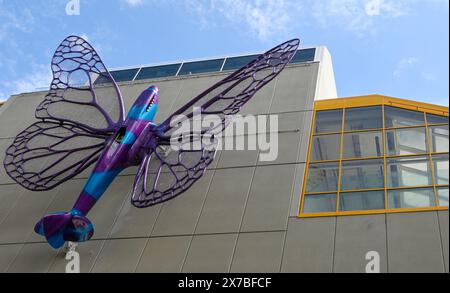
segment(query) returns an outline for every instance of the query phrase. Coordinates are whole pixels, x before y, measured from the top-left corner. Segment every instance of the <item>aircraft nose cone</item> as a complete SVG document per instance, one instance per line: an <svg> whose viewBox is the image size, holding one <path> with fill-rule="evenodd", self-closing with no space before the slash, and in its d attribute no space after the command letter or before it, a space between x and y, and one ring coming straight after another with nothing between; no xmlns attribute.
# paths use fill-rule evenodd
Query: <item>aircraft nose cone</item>
<svg viewBox="0 0 450 293"><path fill-rule="evenodd" d="M159 91L159 89L155 86L153 85L148 88L149 91L154 91L152 92L158 93Z"/></svg>

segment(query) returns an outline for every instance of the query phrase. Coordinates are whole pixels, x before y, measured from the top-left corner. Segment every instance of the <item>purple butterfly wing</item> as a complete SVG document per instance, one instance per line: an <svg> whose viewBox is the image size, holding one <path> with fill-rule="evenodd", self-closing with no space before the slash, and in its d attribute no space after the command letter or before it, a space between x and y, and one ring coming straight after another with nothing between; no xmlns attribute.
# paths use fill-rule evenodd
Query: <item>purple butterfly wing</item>
<svg viewBox="0 0 450 293"><path fill-rule="evenodd" d="M151 206L164 202L173 198L190 188L197 180L201 178L207 167L213 160L216 152L214 149L208 150L204 149L200 150L184 150L174 151L170 149L165 150L159 147L145 157L140 166L134 182L132 200L132 204L140 208Z"/></svg>
<svg viewBox="0 0 450 293"><path fill-rule="evenodd" d="M124 120L124 108L120 90L109 72L92 46L81 37L69 36L57 48L51 63L53 78L50 89L43 102L38 105L35 115L39 118L73 123L94 132L114 132Z"/></svg>
<svg viewBox="0 0 450 293"><path fill-rule="evenodd" d="M237 114L244 105L263 87L275 78L291 60L297 51L300 42L297 38L278 46L261 55L245 66L214 85L193 99L174 113L156 128L156 137L150 133L146 143L142 147L144 159L135 178L131 201L136 207L148 207L169 200L179 195L191 187L204 173L206 169L213 161L217 146L211 140L204 140L206 134L220 134L230 122L230 115ZM186 120L192 120L194 116L193 110L195 106L202 115L214 114L220 119L220 123L209 126L202 125L202 129L196 133L192 132L186 134L189 142L198 146L192 150L183 150L182 145L180 150L176 151L169 148L170 142L174 142L172 136L177 129L172 122L174 118L179 122ZM160 151L165 145L169 152Z"/></svg>
<svg viewBox="0 0 450 293"><path fill-rule="evenodd" d="M58 47L52 59L53 79L48 93L36 109L36 116L40 121L31 125L17 136L7 150L4 160L4 166L8 175L18 183L29 190L38 191L49 190L64 182L80 173L92 164L96 162L108 139L122 124L124 117L123 103L119 88L99 57L91 45L81 38L76 36L68 36ZM102 84L96 82L102 79Z"/></svg>
<svg viewBox="0 0 450 293"><path fill-rule="evenodd" d="M51 189L73 177L80 173L97 160L105 145L106 136L102 134L96 134L72 124L47 121L41 121L33 124L17 136L11 145L7 148L4 160L4 166L8 175L19 184L28 189L34 191L42 191Z"/></svg>

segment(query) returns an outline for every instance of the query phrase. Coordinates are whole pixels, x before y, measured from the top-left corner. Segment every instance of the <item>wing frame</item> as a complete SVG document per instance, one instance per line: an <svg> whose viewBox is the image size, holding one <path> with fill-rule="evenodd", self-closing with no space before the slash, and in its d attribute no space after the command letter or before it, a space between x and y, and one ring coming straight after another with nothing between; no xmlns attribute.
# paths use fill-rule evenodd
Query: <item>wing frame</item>
<svg viewBox="0 0 450 293"><path fill-rule="evenodd" d="M14 140L6 150L3 162L6 173L17 183L26 189L32 191L48 191L73 178L81 173L97 161L110 139L110 135L98 133L94 133L89 130L77 125L67 122L58 122L50 121L38 121L32 124L16 136ZM99 142L89 145L81 145L77 147L72 147L77 140L82 138L89 139L97 139ZM74 155L81 153L85 151L93 151L90 153L81 157L70 164L62 167L58 165L63 164L74 159ZM26 166L27 163L42 160L42 162L36 163L38 170L33 171L31 167ZM64 149L64 143L70 144L69 148ZM52 168L61 168L53 173ZM29 145L34 143L39 145L33 147ZM39 141L41 136L46 140ZM38 178L38 182L32 181Z"/></svg>
<svg viewBox="0 0 450 293"><path fill-rule="evenodd" d="M145 208L166 202L182 194L186 191L191 188L193 184L200 180L206 171L207 167L212 163L217 153L217 150L201 150L202 153L201 158L194 166L188 167L179 160L177 163L172 164L167 162L157 151L157 149L154 149L145 156L140 165L134 180L133 187L131 194L131 201L132 205L138 208ZM158 196L152 196L154 195L161 176L174 176L176 183L163 191L157 190ZM154 173L150 171L152 160L155 156L160 165ZM157 177L150 186L151 190L152 191L148 192L149 182L148 174L153 174ZM177 175L181 168L185 168L180 172L184 174L180 179ZM169 166L169 170L165 172L161 169L165 166ZM182 153L178 153L179 159ZM196 152L194 151L186 151L189 152ZM140 183L142 179L142 185Z"/></svg>
<svg viewBox="0 0 450 293"><path fill-rule="evenodd" d="M177 187L178 181L168 189L172 192L171 196L162 200L152 200L151 197L161 198L162 196L154 192L154 188L158 181L161 174L157 173L152 190L147 193L148 176L156 176L148 171L149 160L156 152L156 147L162 145L169 145L173 142L173 138L168 134L173 128L171 124L172 119L180 115L200 101L212 93L214 93L212 97L201 103L200 110L200 114L222 114L220 132L224 130L231 121L229 118L232 114L236 114L256 93L259 90L278 76L292 59L297 51L300 44L300 39L293 39L277 46L256 58L243 67L207 89L180 108L172 114L152 131L148 131L146 138L141 147L141 157L144 157L135 178L131 198L132 204L138 207L146 207L161 203L171 199L179 195L187 190L198 180L202 177L207 167L211 164L214 159L217 149L214 150L214 155L210 162L204 166L199 177L189 184L178 193L173 192ZM190 143L196 140L201 140L199 151L205 152L207 146L203 143L203 136L207 133L212 133L217 132L216 125L214 129L210 128L202 129L201 132L193 133L191 129L188 138ZM250 78L252 79L251 83L245 87L242 91L234 96L225 97L242 82ZM233 100L228 106L221 111L209 109L217 102L222 100ZM269 69L269 74L259 79L257 77L258 72ZM184 116L189 120L193 117L194 113L193 111ZM272 59L277 59L282 60L278 63L270 64ZM225 85L223 90L218 93L213 92L220 88ZM165 158L158 157L158 160L164 164ZM138 188L141 180L143 181L144 188ZM227 109L229 113L224 113Z"/></svg>
<svg viewBox="0 0 450 293"><path fill-rule="evenodd" d="M35 113L35 118L45 120L50 119L61 122L67 122L82 126L92 132L107 133L115 132L125 120L125 112L122 94L116 82L96 51L84 38L74 35L70 35L64 39L56 49L51 61L52 79L49 90L44 99L37 107ZM77 121L71 118L59 117L57 115L50 113L51 107L58 103L65 103L89 107L98 111L106 121L107 127L100 128L96 128L81 121ZM115 122L110 113L99 103L99 97L96 89L104 88L104 86L95 83L100 78L106 79L114 89L118 105L118 116ZM78 91L90 94L93 99L90 101L78 101L65 98L66 91ZM71 84L71 76L84 73L84 84ZM69 69L63 67L75 67Z"/></svg>
<svg viewBox="0 0 450 293"><path fill-rule="evenodd" d="M255 66L263 66L262 68L265 69L271 67L268 63L274 54L284 50L291 53L290 54L282 65L277 71L267 77L263 78L260 83L253 87L250 85L246 87L244 91L249 90L251 91L245 94L247 97L239 103L238 108L233 110L229 115L236 114L256 93L258 91L278 76L292 59L297 51L300 44L300 39L292 39L281 44L260 55L246 65L234 72L230 75L218 82L201 93L174 112L166 119L158 125L158 132L162 138L163 137L162 133L169 131L171 128L170 123L173 118L184 113L188 109L192 107L198 102L224 85L231 82L231 85L227 87L219 94L217 94L203 103L200 110L202 114L220 114L220 111L205 111L215 103L220 100L229 92L247 78L249 78L249 74L252 73L253 78L256 73L252 72L252 70L256 72L260 70L255 70ZM192 112L186 115L187 118L191 118L195 114ZM224 124L222 130L226 128L225 118L223 121ZM279 64L272 66L274 70ZM264 68L264 65L268 66Z"/></svg>

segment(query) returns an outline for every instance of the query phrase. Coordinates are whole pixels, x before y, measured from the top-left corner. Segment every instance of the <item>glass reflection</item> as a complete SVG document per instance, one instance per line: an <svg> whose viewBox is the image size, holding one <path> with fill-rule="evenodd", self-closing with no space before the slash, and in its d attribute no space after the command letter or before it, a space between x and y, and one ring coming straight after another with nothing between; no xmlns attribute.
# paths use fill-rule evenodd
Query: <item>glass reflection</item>
<svg viewBox="0 0 450 293"><path fill-rule="evenodd" d="M449 156L447 155L437 155L432 157L434 167L435 179L435 181L437 185L448 185L449 183Z"/></svg>
<svg viewBox="0 0 450 293"><path fill-rule="evenodd" d="M406 155L427 153L428 151L426 140L426 135L425 128L421 127L422 128L415 128L401 129L391 130L386 132L386 139L387 155Z"/></svg>
<svg viewBox="0 0 450 293"><path fill-rule="evenodd" d="M332 212L336 211L336 194L323 194L319 195L306 195L304 198L303 212L306 213Z"/></svg>
<svg viewBox="0 0 450 293"><path fill-rule="evenodd" d="M343 112L344 111L341 109L336 110L316 111L314 130L314 133L318 134L319 133L326 133L341 132L342 128L342 118Z"/></svg>
<svg viewBox="0 0 450 293"><path fill-rule="evenodd" d="M387 106L386 105L384 109L385 117L385 127L388 128L396 127L415 126L424 125L425 123L424 113L420 112L403 109Z"/></svg>
<svg viewBox="0 0 450 293"><path fill-rule="evenodd" d="M381 132L363 132L361 133L354 133L344 134L343 154L342 155L343 158L356 158L375 157L379 157L383 156L383 145L382 136Z"/></svg>
<svg viewBox="0 0 450 293"><path fill-rule="evenodd" d="M443 188L438 188L437 190L438 194L438 198L439 206L449 206L449 188L447 187Z"/></svg>
<svg viewBox="0 0 450 293"><path fill-rule="evenodd" d="M337 191L338 171L338 163L317 163L315 164L310 164L309 167L306 192L316 192Z"/></svg>
<svg viewBox="0 0 450 293"><path fill-rule="evenodd" d="M339 159L340 146L341 134L337 134L335 135L328 135L314 136L311 148L311 161L337 160Z"/></svg>
<svg viewBox="0 0 450 293"><path fill-rule="evenodd" d="M184 63L181 68L178 74L179 75L186 75L203 73L210 72L220 71L221 68L224 61L224 59L218 59L214 60L210 60L194 62Z"/></svg>
<svg viewBox="0 0 450 293"><path fill-rule="evenodd" d="M427 123L430 124L442 124L449 123L449 118L444 116L440 116L431 114L427 114Z"/></svg>
<svg viewBox="0 0 450 293"><path fill-rule="evenodd" d="M434 206L434 190L431 188L427 188L425 189L418 189L396 190L392 190L388 191L388 204L389 208L409 208L426 207L430 207Z"/></svg>
<svg viewBox="0 0 450 293"><path fill-rule="evenodd" d="M347 131L361 130L372 129L377 129L382 128L382 109L380 105L375 107L366 107L350 108L345 110L345 125L344 130Z"/></svg>
<svg viewBox="0 0 450 293"><path fill-rule="evenodd" d="M448 125L446 126L437 126L429 127L429 134L431 142L432 152L436 153L437 152L449 152L449 127Z"/></svg>
<svg viewBox="0 0 450 293"><path fill-rule="evenodd" d="M399 158L391 159L387 159L387 167L388 187L396 187L417 186L432 185L432 180L431 173L429 167L429 162L428 157L424 156L424 157Z"/></svg>
<svg viewBox="0 0 450 293"><path fill-rule="evenodd" d="M360 192L340 193L340 210L344 211L367 210L372 210L383 209L385 208L384 199L384 191L370 191L368 192Z"/></svg>
<svg viewBox="0 0 450 293"><path fill-rule="evenodd" d="M342 162L341 181L341 190L369 189L378 188L384 188L384 183L383 160L375 159L377 160L372 160L350 161Z"/></svg>

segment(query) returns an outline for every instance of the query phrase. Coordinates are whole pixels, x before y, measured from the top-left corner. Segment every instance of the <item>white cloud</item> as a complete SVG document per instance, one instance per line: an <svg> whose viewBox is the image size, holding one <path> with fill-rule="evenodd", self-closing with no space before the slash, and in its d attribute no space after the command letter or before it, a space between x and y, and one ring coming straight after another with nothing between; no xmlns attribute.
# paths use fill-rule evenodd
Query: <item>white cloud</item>
<svg viewBox="0 0 450 293"><path fill-rule="evenodd" d="M366 0L365 7L365 9L366 15L371 16L379 16L385 13L395 17L401 16L405 14L406 13L407 5L401 1L371 0Z"/></svg>
<svg viewBox="0 0 450 293"><path fill-rule="evenodd" d="M260 39L266 39L270 37L287 31L289 26L295 22L294 15L300 11L300 6L298 1L284 0L213 0L211 3L211 7L219 11L225 18L230 23L238 25L246 25L250 31L256 35ZM204 1L198 0L190 0L198 4Z"/></svg>
<svg viewBox="0 0 450 293"><path fill-rule="evenodd" d="M249 33L258 38L264 40L272 36L288 32L290 26L296 24L302 6L301 1L295 0L122 0L132 7L146 4L171 6L177 9L181 8L190 13L195 15L194 20L203 28L207 28L213 26L226 26L230 25L238 28L244 33Z"/></svg>
<svg viewBox="0 0 450 293"><path fill-rule="evenodd" d="M13 10L7 9L3 6L0 6L0 41L8 40L8 39L13 33L18 31L23 32L29 32L35 20L33 15L30 9L26 8L19 12Z"/></svg>
<svg viewBox="0 0 450 293"><path fill-rule="evenodd" d="M52 73L49 65L32 65L32 71L21 78L16 80L10 81L3 81L2 84L3 93L1 94L5 99L11 95L23 93L36 91L36 89L41 89L48 88L52 80Z"/></svg>
<svg viewBox="0 0 450 293"><path fill-rule="evenodd" d="M395 69L393 73L394 77L398 78L401 77L404 72L408 70L413 68L419 61L419 59L415 57L404 57L406 58L402 58L397 64Z"/></svg>
<svg viewBox="0 0 450 293"><path fill-rule="evenodd" d="M7 100L7 96L2 92L0 92L0 103L5 102Z"/></svg>
<svg viewBox="0 0 450 293"><path fill-rule="evenodd" d="M438 80L437 76L433 73L429 72L422 72L421 75L423 79L429 82L437 81Z"/></svg>
<svg viewBox="0 0 450 293"><path fill-rule="evenodd" d="M312 6L312 14L317 22L324 27L337 27L352 31L362 36L369 30L373 29L377 19L381 17L386 18L394 18L402 16L408 13L410 6L412 2L403 0L327 0L323 1L313 1Z"/></svg>
<svg viewBox="0 0 450 293"><path fill-rule="evenodd" d="M140 5L144 4L144 1L142 0L123 0L126 4L132 7L142 6Z"/></svg>
<svg viewBox="0 0 450 293"><path fill-rule="evenodd" d="M194 19L201 27L206 28L213 26L231 25L237 27L244 33L250 33L260 39L265 39L282 34L287 35L294 26L318 25L324 28L335 28L347 30L363 37L368 33L376 30L376 25L388 18L395 18L407 15L415 4L440 5L448 5L448 0L120 0L133 7L150 4L154 7L164 5L177 9L181 8L195 15Z"/></svg>

